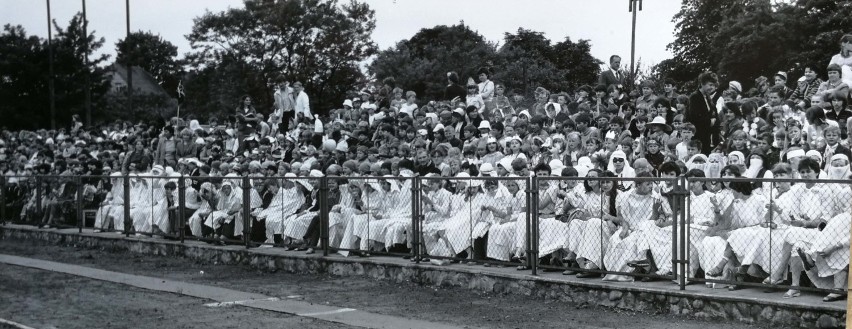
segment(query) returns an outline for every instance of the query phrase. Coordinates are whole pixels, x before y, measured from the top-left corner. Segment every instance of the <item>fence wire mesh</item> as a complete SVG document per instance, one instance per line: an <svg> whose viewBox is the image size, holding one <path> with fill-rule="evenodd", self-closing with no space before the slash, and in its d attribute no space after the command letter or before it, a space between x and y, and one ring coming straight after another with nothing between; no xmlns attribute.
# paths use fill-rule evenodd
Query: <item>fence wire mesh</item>
<svg viewBox="0 0 852 329"><path fill-rule="evenodd" d="M415 200L415 182L414 178L389 177L351 177L329 185L329 195L339 194L339 201L329 197L328 234L329 246L345 256L352 254L366 256L373 254L391 254L409 257L413 255L412 249L416 243L414 233L415 228L413 224Z"/></svg>
<svg viewBox="0 0 852 329"><path fill-rule="evenodd" d="M152 175L68 176L4 176L0 182L0 222L163 237L171 239L195 239L212 243L270 247L339 253L343 256L381 254L410 257L443 265L454 262L537 270L558 271L583 278L599 278L616 281L666 279L680 283L701 282L710 287L736 289L746 286L800 290L838 291L846 288L845 276L848 270L852 193L850 182L819 179L792 179L782 174L773 179L744 180L728 175L721 178L619 178L607 171L592 170L585 178L552 176L451 178L439 177L264 177L260 175L216 177L190 177L156 172Z"/></svg>
<svg viewBox="0 0 852 329"><path fill-rule="evenodd" d="M585 178L569 177L538 177L538 189L537 246L543 271L561 271L566 275L575 275L580 278L602 278L609 281L630 281L636 278L646 281L657 279L674 279L673 264L673 228L677 214L671 209L676 197L672 192L676 186L674 180L617 178L612 172L593 170Z"/></svg>
<svg viewBox="0 0 852 329"><path fill-rule="evenodd" d="M756 285L790 289L786 294L794 294L800 290L845 290L849 259L850 207L852 203L852 191L848 181L810 180L793 180L782 174L775 179L750 180L730 178L717 179L689 178L689 227L687 239L689 248L689 280L703 281L708 287L735 289Z"/></svg>
<svg viewBox="0 0 852 329"><path fill-rule="evenodd" d="M451 178L427 177L421 179L420 207L421 211L419 225L423 244L422 257L435 259L434 263L445 264L450 261L464 263L503 266L514 264L518 266L528 251L526 238L530 223L526 205L528 178L473 178L467 177Z"/></svg>

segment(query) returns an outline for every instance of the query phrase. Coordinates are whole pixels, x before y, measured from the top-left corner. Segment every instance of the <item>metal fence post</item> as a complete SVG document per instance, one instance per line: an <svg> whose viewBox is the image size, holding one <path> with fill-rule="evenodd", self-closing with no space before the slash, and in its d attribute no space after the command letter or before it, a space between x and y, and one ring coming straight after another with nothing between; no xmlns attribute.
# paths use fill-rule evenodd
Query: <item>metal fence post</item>
<svg viewBox="0 0 852 329"><path fill-rule="evenodd" d="M78 229L78 233L82 233L83 228L85 219L82 207L83 203L83 195L84 191L83 184L81 176L75 176L76 186L76 191L75 206L77 223Z"/></svg>
<svg viewBox="0 0 852 329"><path fill-rule="evenodd" d="M37 213L42 215L43 217L43 210L42 205L43 207L42 199L43 195L42 186L42 176L37 176L35 177L36 181L36 205ZM46 223L42 223L42 219L37 219L40 223L39 227L42 227L41 226Z"/></svg>
<svg viewBox="0 0 852 329"><path fill-rule="evenodd" d="M770 285L773 285L772 278L772 263L773 259L772 254L773 254L772 249L772 244L773 240L772 233L772 225L774 217L774 211L773 209L775 205L774 200L773 191L776 184L773 182L769 191L769 207L768 211L769 215L767 219L768 222L767 225L769 232L769 260L770 268L768 271L770 279Z"/></svg>
<svg viewBox="0 0 852 329"><path fill-rule="evenodd" d="M538 228L537 230L538 218L538 177L533 176L528 179L528 197L530 201L530 209L529 207L530 220L528 223L527 241L528 241L528 259L532 271L532 275L537 275L538 259L539 259L537 242Z"/></svg>
<svg viewBox="0 0 852 329"><path fill-rule="evenodd" d="M130 213L130 202L131 204L130 195L130 178L129 173L123 176L123 182L124 188L123 193L124 203L123 207L124 213L123 219L124 225L124 231L125 237L130 237L130 230L132 227L132 221Z"/></svg>
<svg viewBox="0 0 852 329"><path fill-rule="evenodd" d="M185 195L186 188L185 181L185 176L181 175L178 181L178 204L176 216L175 216L178 221L178 235L181 243L184 243L185 235L185 226L186 222L185 213L186 200Z"/></svg>
<svg viewBox="0 0 852 329"><path fill-rule="evenodd" d="M242 178L242 202L243 232L242 232L244 243L247 250L251 247L250 231L251 219L251 186L249 176L245 175Z"/></svg>
<svg viewBox="0 0 852 329"><path fill-rule="evenodd" d="M420 216L419 201L419 195L420 191L419 182L419 178L416 177L411 179L411 217L412 221L411 230L411 239L412 249L411 249L413 260L417 263L419 263L421 258L421 254L419 246L420 244L420 235L419 224L421 220Z"/></svg>
<svg viewBox="0 0 852 329"><path fill-rule="evenodd" d="M320 180L319 203L320 237L320 246L323 251L323 257L328 256L329 252L329 216L330 208L329 210L328 194L329 192L328 177L321 177ZM317 242L315 241L311 241L312 244ZM313 248L313 246L308 246L309 248Z"/></svg>
<svg viewBox="0 0 852 329"><path fill-rule="evenodd" d="M6 176L0 176L0 224L5 225L7 219L6 210L6 196L7 192L6 183Z"/></svg>
<svg viewBox="0 0 852 329"><path fill-rule="evenodd" d="M599 225L600 247L600 259L601 264L597 264L599 269L605 269L603 262L605 256L606 248L604 248L604 240L610 238L604 233L604 229L605 222L602 220L605 218L604 214L608 214L609 210L604 208L607 204L606 200L609 196L603 189L602 185L604 181L598 181L598 186L601 191L600 196L599 205L599 209L598 218L601 218L601 225ZM613 189L617 188L613 182ZM578 267L583 268L583 265Z"/></svg>
<svg viewBox="0 0 852 329"><path fill-rule="evenodd" d="M676 187L677 191L676 198L677 210L678 212L674 214L675 221L679 216L680 224L680 233L681 231L679 248L681 253L679 259L680 266L677 279L678 281L680 290L685 290L686 282L688 277L689 265L689 244L690 232L687 225L689 217L687 211L687 196L689 195L688 184L685 177L680 177L677 182Z"/></svg>
<svg viewBox="0 0 852 329"><path fill-rule="evenodd" d="M532 256L530 232L531 232L532 210L531 184L532 184L528 177L526 178L524 191L525 195L525 203L526 207L525 216L525 234L524 232L525 241L524 245L526 257L526 267L532 269Z"/></svg>

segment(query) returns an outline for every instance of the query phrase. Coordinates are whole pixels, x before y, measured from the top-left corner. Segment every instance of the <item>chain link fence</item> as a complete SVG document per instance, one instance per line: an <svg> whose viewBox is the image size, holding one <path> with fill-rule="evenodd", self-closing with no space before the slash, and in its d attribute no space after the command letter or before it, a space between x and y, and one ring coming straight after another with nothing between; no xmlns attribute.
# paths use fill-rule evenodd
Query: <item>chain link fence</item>
<svg viewBox="0 0 852 329"><path fill-rule="evenodd" d="M523 270L554 272L585 278L619 281L673 280L682 287L692 282L734 290L749 286L782 290L793 298L801 289L843 293L847 285L852 184L846 180L792 179L781 174L772 179L713 178L691 175L675 178L619 178L607 171L591 170L585 178L541 175L537 177L297 177L291 174L279 177L248 176L194 177L175 175L46 176L3 176L0 183L0 221L28 225L160 237L177 240L194 239L217 244L243 244L247 247L273 247L346 256L392 255L444 266L454 262L502 267L511 266Z"/></svg>
<svg viewBox="0 0 852 329"><path fill-rule="evenodd" d="M530 243L527 239L531 225L527 202L529 193L529 178L515 177L498 178L494 177L459 177L455 178L433 177L426 177L419 179L421 188L418 221L423 242L420 257L424 259L432 259L433 263L444 264L455 262L503 267L512 265L521 266L522 261L526 259L530 249Z"/></svg>
<svg viewBox="0 0 852 329"><path fill-rule="evenodd" d="M768 179L743 179L733 178L711 179L696 177L687 178L690 192L688 197L689 211L689 263L688 280L702 282L710 288L724 288L735 290L748 286L760 286L770 291L776 289L787 289L784 297L796 297L802 289L845 293L849 259L850 209L852 205L852 189L849 180L791 179L782 174L780 178Z"/></svg>

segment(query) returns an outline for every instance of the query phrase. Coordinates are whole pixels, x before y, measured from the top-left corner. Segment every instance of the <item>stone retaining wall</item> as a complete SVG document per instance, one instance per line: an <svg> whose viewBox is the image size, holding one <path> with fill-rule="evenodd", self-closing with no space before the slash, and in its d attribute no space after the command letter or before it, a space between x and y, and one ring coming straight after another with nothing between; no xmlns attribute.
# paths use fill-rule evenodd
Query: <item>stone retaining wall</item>
<svg viewBox="0 0 852 329"><path fill-rule="evenodd" d="M603 282L569 282L521 274L491 273L463 268L423 265L378 258L325 258L320 255L280 255L269 249L257 249L247 250L238 246L215 246L200 244L185 244L161 239L129 238L112 234L78 234L7 225L0 227L0 239L36 240L53 244L127 251L143 254L184 257L189 259L214 263L247 265L269 271L284 271L296 273L328 273L341 276L356 275L398 282L408 281L431 286L460 287L484 292L532 296L590 306L597 306L658 314L668 314L709 319L721 319L778 326L796 326L804 328L826 328L845 327L846 311L822 305L792 305L780 303L780 296L768 296L767 301L725 296L709 296L694 292L654 290L646 287L614 285Z"/></svg>

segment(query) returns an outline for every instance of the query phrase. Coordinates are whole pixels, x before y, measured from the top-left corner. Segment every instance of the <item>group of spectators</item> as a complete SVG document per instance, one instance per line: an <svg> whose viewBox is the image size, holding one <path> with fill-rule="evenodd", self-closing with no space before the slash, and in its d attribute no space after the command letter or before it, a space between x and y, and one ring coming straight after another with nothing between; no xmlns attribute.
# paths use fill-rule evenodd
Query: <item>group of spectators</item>
<svg viewBox="0 0 852 329"><path fill-rule="evenodd" d="M532 103L490 79L491 71L484 67L464 84L456 72L447 73L447 87L441 99L424 100L387 77L377 91L366 90L322 116L313 113L303 84L280 79L273 83L274 108L257 111L247 95L226 119L209 118L204 126L192 115L152 125L121 122L93 127L83 126L76 117L70 129L2 132L0 159L7 213L25 222L51 228L77 219L73 211L79 201L95 211L95 230L173 235L185 226L186 234L220 242L242 237L244 225L250 225L250 240L263 247L279 246L313 252L320 240L320 177L328 178L329 244L343 255L367 256L374 251L404 251L412 247L412 177L422 177L422 248L430 257L521 262L526 256L527 177L538 176L539 260L578 277L599 277L597 270L667 275L672 271L672 224L678 214L686 211L690 237L690 277L729 280L729 289L738 289L737 281L756 280L774 284L789 281L793 287L783 297L797 297L803 271L815 287L845 290L849 259L850 203L852 192L848 183L825 180L850 180L852 109L849 104L852 79L852 35L842 37L841 50L829 63L807 65L799 81L788 82L786 72L756 79L748 92L738 80L722 85L711 71L698 76L699 89L682 95L671 80L659 91L654 81L643 81L635 91L625 91L619 56L614 56L594 87L586 85L566 93L537 88ZM666 178L690 177L686 209L673 202L678 186ZM807 179L797 183L755 183L733 178ZM607 274L604 280L634 280L632 276ZM844 299L844 294L830 293L825 301ZM620 180L659 177L659 182ZM507 177L515 179L470 179L478 177Z"/></svg>

